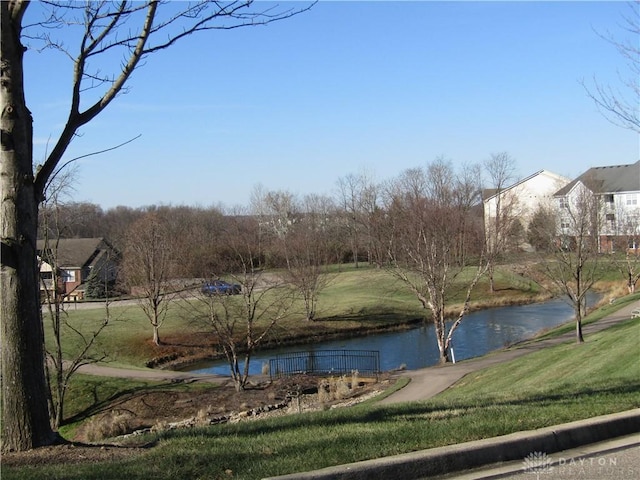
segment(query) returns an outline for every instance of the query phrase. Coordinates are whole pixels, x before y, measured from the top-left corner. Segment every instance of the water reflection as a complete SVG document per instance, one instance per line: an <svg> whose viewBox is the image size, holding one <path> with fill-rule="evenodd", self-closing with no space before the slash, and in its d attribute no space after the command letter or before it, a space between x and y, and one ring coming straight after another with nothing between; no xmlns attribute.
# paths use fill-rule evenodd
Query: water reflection
<svg viewBox="0 0 640 480"><path fill-rule="evenodd" d="M561 298L542 303L519 306L501 307L472 313L467 315L454 334L453 339L453 350L456 361L483 355L505 346L531 337L542 330L559 325L572 319L573 313L571 306ZM262 370L262 365L279 353L303 351L351 349L374 350L380 351L381 370L391 370L403 366L410 370L419 369L437 364L439 358L437 344L433 325L425 325L411 330L378 334L348 339L330 341L308 345L258 352L250 362L250 374L259 374ZM223 361L191 367L191 371L198 373L212 373L224 375L229 374L229 366ZM590 303L594 302L598 297L593 296Z"/></svg>

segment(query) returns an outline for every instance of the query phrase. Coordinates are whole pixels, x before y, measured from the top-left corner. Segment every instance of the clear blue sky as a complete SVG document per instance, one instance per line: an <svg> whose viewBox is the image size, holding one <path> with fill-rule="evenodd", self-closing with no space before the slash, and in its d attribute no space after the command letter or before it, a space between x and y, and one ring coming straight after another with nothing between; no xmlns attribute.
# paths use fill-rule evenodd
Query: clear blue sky
<svg viewBox="0 0 640 480"><path fill-rule="evenodd" d="M617 70L626 75L624 62L615 49L596 34L610 32L622 40L625 36L619 25L629 6L621 2L321 2L308 13L267 26L201 34L150 58L131 80L130 89L84 129L66 159L111 147L141 133L141 138L118 150L81 160L73 198L110 208L119 205L134 207L156 204L189 205L248 205L251 192L258 183L268 190L286 190L298 194L334 194L338 178L365 170L379 181L393 178L407 168L420 167L439 156L449 157L456 165L481 162L496 152L508 151L516 160L520 177L545 169L573 178L592 166L635 163L640 157L639 134L612 125L601 116L579 82L597 77L600 82L618 86ZM71 69L58 53L26 52L27 102L34 115L35 163L44 157L48 142L57 135L66 116ZM29 14L37 13L37 3Z"/></svg>

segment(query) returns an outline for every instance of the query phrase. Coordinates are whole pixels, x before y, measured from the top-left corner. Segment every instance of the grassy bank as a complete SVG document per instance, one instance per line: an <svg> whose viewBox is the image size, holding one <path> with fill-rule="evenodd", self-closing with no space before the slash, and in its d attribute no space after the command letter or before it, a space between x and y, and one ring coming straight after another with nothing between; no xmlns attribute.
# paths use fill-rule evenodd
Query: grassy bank
<svg viewBox="0 0 640 480"><path fill-rule="evenodd" d="M3 468L3 478L30 479L128 479L223 478L248 479L307 470L500 435L636 408L640 406L640 362L638 356L640 319L631 319L616 326L589 336L585 344L566 343L469 375L455 386L429 401L383 407L372 403L349 408L198 429L168 432L145 439L156 444L146 453L132 459L104 464L51 465L38 467Z"/></svg>

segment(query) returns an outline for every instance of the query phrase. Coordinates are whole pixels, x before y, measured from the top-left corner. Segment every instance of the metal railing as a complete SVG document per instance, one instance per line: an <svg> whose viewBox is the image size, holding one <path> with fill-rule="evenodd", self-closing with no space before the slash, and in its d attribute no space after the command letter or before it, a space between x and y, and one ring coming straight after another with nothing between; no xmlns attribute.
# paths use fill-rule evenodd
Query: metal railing
<svg viewBox="0 0 640 480"><path fill-rule="evenodd" d="M269 370L271 379L300 374L325 375L351 374L356 371L362 376L378 376L380 369L379 351L361 350L322 350L318 351L295 352L278 355L269 361Z"/></svg>

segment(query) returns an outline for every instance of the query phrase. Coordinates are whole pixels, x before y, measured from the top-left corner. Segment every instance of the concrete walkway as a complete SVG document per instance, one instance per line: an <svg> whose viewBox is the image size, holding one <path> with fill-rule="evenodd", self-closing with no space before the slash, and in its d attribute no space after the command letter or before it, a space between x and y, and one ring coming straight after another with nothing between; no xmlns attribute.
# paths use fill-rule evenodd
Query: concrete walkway
<svg viewBox="0 0 640 480"><path fill-rule="evenodd" d="M114 367L107 365L88 364L80 366L78 372L90 375L154 381L189 382L199 381L220 384L224 384L231 381L230 376L223 376L212 374L201 374L169 370L165 370L146 368L124 368Z"/></svg>
<svg viewBox="0 0 640 480"><path fill-rule="evenodd" d="M404 372L401 376L411 378L409 384L380 402L381 405L397 403L417 401L431 398L449 387L469 373L517 358L530 353L558 344L575 341L575 329L568 333L548 340L521 343L507 349L491 353L482 357L467 360L457 363ZM616 312L594 323L587 325L583 325L583 334L585 342L589 342L589 335L609 327L615 324L630 318L632 310L640 307L640 300L622 308Z"/></svg>

